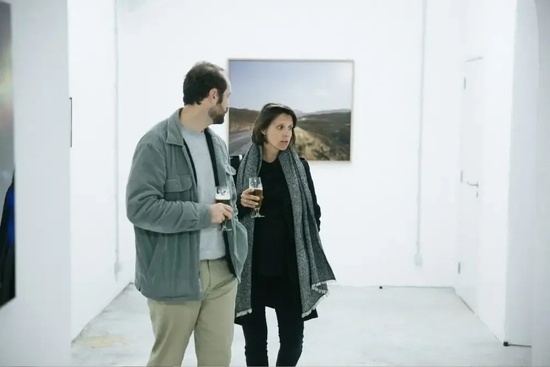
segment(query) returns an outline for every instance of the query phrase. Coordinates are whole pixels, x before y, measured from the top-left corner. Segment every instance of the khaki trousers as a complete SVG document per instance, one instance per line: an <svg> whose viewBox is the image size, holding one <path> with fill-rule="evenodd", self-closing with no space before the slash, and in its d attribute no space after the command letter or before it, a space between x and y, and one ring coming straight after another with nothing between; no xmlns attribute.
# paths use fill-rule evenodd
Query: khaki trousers
<svg viewBox="0 0 550 367"><path fill-rule="evenodd" d="M203 301L160 302L149 299L148 303L155 340L147 366L154 367L175 366L180 367L191 335L194 331L195 349L198 366L229 366L231 359L231 349L234 332L234 316L237 281L234 275L230 272L227 261L223 259L216 260L205 260L200 262L200 277L203 294Z"/></svg>

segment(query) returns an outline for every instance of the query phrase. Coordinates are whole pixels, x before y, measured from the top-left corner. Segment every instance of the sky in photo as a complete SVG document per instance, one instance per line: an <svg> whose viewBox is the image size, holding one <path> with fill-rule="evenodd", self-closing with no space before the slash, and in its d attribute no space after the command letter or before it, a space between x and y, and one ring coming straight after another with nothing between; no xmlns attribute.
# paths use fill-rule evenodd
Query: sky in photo
<svg viewBox="0 0 550 367"><path fill-rule="evenodd" d="M271 102L283 103L298 111L305 112L339 109L351 109L352 104L353 74L353 63L349 61L312 61L230 60L228 73L232 84L232 93L229 106L237 108L245 108L259 110L265 104Z"/></svg>

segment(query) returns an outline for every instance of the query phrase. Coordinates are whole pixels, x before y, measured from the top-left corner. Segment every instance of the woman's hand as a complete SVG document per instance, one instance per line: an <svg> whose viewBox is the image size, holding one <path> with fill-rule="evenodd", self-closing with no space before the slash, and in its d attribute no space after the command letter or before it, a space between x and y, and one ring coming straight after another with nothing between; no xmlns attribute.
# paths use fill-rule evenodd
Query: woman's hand
<svg viewBox="0 0 550 367"><path fill-rule="evenodd" d="M255 209L258 204L259 200L259 197L252 195L252 193L254 190L253 188L249 188L245 190L244 190L241 195L241 205L244 207Z"/></svg>

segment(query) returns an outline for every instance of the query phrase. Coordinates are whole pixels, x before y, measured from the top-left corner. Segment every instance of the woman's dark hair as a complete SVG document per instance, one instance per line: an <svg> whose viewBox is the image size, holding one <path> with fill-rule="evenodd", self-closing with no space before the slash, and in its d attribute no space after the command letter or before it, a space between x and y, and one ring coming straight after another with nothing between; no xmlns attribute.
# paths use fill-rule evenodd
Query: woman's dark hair
<svg viewBox="0 0 550 367"><path fill-rule="evenodd" d="M218 92L220 98L218 103L222 103L224 94L228 86L226 80L222 74L223 68L208 62L204 61L195 64L188 72L185 77L183 85L183 99L184 105L200 104L203 99L207 97L211 89L215 88Z"/></svg>
<svg viewBox="0 0 550 367"><path fill-rule="evenodd" d="M263 145L266 141L265 136L263 133L277 117L283 114L291 116L293 122L291 139L288 146L291 147L295 144L295 137L294 130L297 124L297 117L294 111L289 107L285 105L276 103L269 103L263 106L256 120L255 121L252 136L252 143L259 145Z"/></svg>

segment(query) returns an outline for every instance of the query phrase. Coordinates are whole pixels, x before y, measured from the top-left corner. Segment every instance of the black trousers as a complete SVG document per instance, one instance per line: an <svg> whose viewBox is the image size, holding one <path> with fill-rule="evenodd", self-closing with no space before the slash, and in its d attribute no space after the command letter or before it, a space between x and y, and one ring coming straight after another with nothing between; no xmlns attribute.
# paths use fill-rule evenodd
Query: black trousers
<svg viewBox="0 0 550 367"><path fill-rule="evenodd" d="M266 306L273 307L277 315L280 346L277 359L276 366L296 366L302 353L304 330L304 322L301 316L301 304L297 285L289 282L285 277L254 276L252 280L252 313L243 317L242 326L245 339L245 354L247 366L268 366L268 355L267 344L268 332L265 309Z"/></svg>

